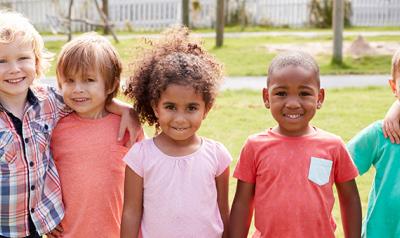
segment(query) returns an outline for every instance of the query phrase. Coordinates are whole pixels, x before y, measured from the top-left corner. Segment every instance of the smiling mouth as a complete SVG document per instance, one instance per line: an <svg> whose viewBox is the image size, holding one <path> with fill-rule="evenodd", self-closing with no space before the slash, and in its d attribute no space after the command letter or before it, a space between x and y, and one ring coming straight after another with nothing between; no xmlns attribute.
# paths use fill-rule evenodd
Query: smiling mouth
<svg viewBox="0 0 400 238"><path fill-rule="evenodd" d="M173 129L179 131L183 131L187 129L188 128L180 128L172 127Z"/></svg>
<svg viewBox="0 0 400 238"><path fill-rule="evenodd" d="M85 102L89 100L88 98L73 98L72 100L75 102Z"/></svg>
<svg viewBox="0 0 400 238"><path fill-rule="evenodd" d="M284 114L284 117L286 117L290 119L297 119L301 117L303 115L301 114Z"/></svg>
<svg viewBox="0 0 400 238"><path fill-rule="evenodd" d="M26 77L22 77L20 78L12 79L4 80L8 83L13 84L17 84L23 81L23 79L24 81Z"/></svg>

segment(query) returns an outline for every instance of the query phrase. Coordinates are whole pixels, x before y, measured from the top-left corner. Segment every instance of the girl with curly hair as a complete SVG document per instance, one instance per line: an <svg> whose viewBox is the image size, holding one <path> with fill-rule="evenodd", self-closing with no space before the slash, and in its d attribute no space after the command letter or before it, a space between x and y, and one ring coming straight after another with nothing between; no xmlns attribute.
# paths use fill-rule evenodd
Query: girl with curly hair
<svg viewBox="0 0 400 238"><path fill-rule="evenodd" d="M127 86L126 95L132 99L140 121L156 127L156 135L133 146L124 159L127 164L125 183L125 193L121 232L121 237L138 237L140 232L142 237L228 237L228 219L229 215L228 194L229 165L233 158L221 143L202 137L196 134L214 102L222 76L222 67L210 54L206 52L201 44L189 37L188 29L183 27L175 27L167 30L159 40L149 42L148 47L142 48L142 54L133 65L133 71Z"/></svg>

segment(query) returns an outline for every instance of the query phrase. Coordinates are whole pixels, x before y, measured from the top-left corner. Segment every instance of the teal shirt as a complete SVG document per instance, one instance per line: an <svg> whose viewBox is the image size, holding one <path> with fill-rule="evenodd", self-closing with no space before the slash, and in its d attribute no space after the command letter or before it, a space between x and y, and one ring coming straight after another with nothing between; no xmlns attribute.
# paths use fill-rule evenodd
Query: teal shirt
<svg viewBox="0 0 400 238"><path fill-rule="evenodd" d="M400 145L392 144L389 139L384 138L382 127L382 121L377 121L364 129L350 141L348 142L347 146L358 169L361 176L373 166L376 172L369 196L368 209L363 224L362 233L362 237L371 238L400 238Z"/></svg>

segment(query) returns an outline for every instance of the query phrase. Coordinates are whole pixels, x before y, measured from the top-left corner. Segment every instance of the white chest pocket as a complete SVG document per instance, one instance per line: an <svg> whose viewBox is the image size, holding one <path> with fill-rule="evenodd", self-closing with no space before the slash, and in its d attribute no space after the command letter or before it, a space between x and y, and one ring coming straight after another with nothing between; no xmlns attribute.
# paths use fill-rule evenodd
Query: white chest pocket
<svg viewBox="0 0 400 238"><path fill-rule="evenodd" d="M332 165L333 161L314 157L311 157L311 160L309 170L308 179L317 184L321 186L326 184L329 182Z"/></svg>

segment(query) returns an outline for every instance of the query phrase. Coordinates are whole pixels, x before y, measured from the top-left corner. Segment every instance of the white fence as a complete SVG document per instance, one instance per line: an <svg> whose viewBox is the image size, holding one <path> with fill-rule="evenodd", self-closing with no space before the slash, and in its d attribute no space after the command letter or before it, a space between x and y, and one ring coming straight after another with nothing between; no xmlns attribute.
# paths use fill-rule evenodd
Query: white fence
<svg viewBox="0 0 400 238"><path fill-rule="evenodd" d="M117 29L159 29L181 22L181 4L182 0L109 0L109 17ZM225 0L229 2L227 12L233 12L245 1L245 7L247 16L251 23L258 24L301 26L307 25L309 20L309 10L310 0ZM351 20L352 24L358 26L400 26L400 0L352 0L352 8L353 14ZM40 31L50 31L49 17L59 19L66 18L69 1L61 0L0 0L0 8L9 8L21 12L31 20ZM200 4L200 9L191 9L191 25L198 27L210 27L215 25L215 21L216 9L215 11L216 0L199 0ZM100 22L100 18L95 6L93 0L75 0L72 13L72 18L81 19L87 19ZM74 31L85 31L92 30L91 27L84 23L74 22L72 26Z"/></svg>

